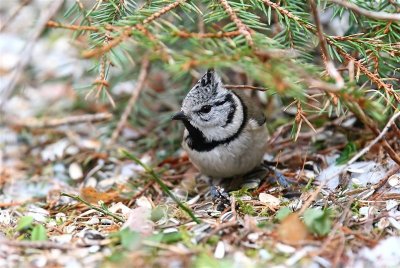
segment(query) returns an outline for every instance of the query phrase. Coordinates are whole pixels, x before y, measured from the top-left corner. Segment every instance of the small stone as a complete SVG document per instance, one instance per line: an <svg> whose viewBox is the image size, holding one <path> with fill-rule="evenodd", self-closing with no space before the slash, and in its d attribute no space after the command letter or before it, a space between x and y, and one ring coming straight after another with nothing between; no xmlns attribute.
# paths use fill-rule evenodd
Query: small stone
<svg viewBox="0 0 400 268"><path fill-rule="evenodd" d="M390 177L389 176L388 183L389 185L394 188L400 189L400 176L399 174L395 174Z"/></svg>
<svg viewBox="0 0 400 268"><path fill-rule="evenodd" d="M217 244L214 254L214 257L218 259L222 259L224 257L225 253L225 246L223 241L219 241Z"/></svg>
<svg viewBox="0 0 400 268"><path fill-rule="evenodd" d="M259 236L259 234L257 233L251 233L246 237L252 242L256 242L258 240Z"/></svg>
<svg viewBox="0 0 400 268"><path fill-rule="evenodd" d="M60 212L56 214L55 217L56 221L59 222L65 222L66 220L66 215L63 213Z"/></svg>
<svg viewBox="0 0 400 268"><path fill-rule="evenodd" d="M280 199L272 195L265 193L260 193L259 196L259 200L264 203L268 204L274 207L280 206L279 205L281 201L280 200Z"/></svg>
<svg viewBox="0 0 400 268"><path fill-rule="evenodd" d="M100 221L97 216L93 216L93 217L85 223L88 225L95 225L100 223Z"/></svg>
<svg viewBox="0 0 400 268"><path fill-rule="evenodd" d="M399 201L393 200L387 200L386 203L386 210L389 211L395 208L399 205Z"/></svg>
<svg viewBox="0 0 400 268"><path fill-rule="evenodd" d="M386 228L390 225L390 223L387 217L384 217L380 219L377 224L378 229L382 230Z"/></svg>
<svg viewBox="0 0 400 268"><path fill-rule="evenodd" d="M102 225L112 225L114 222L112 220L108 219L101 219L101 221L100 221Z"/></svg>
<svg viewBox="0 0 400 268"><path fill-rule="evenodd" d="M78 180L82 178L83 178L83 172L81 167L78 163L74 162L69 166L69 172L70 178L74 180Z"/></svg>

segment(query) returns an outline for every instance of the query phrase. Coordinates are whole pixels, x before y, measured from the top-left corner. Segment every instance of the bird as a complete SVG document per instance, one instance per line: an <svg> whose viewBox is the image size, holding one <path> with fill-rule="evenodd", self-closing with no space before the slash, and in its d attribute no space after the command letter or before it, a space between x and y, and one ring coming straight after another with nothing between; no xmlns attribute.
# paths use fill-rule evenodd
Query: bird
<svg viewBox="0 0 400 268"><path fill-rule="evenodd" d="M172 119L181 121L185 127L183 136L182 147L187 153L191 162L201 173L212 180L219 179L233 179L252 172L261 164L264 155L267 138L266 118L261 108L256 105L253 101L239 90L229 89L225 87L220 77L213 68L208 70L191 89L184 98L180 111L173 115Z"/></svg>

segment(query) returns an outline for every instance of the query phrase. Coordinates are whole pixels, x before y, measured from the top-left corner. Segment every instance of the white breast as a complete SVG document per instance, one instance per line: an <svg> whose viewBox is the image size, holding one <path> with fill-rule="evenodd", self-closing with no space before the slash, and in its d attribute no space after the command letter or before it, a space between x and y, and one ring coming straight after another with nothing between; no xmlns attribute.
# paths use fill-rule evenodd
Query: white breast
<svg viewBox="0 0 400 268"><path fill-rule="evenodd" d="M260 164L265 151L265 147L267 139L267 132L264 124L261 128L255 121L250 120L241 133L238 138L227 144L220 145L212 150L207 152L198 152L190 149L184 141L182 144L183 148L188 152L190 160L199 170L203 174L213 178L226 178L246 174ZM186 130L184 136L188 134Z"/></svg>

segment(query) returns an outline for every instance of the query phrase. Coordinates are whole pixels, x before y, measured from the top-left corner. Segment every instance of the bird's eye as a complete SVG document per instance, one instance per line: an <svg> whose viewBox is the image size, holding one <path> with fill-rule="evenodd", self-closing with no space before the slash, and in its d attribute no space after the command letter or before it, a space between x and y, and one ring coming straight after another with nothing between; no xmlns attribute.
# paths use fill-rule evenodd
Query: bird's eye
<svg viewBox="0 0 400 268"><path fill-rule="evenodd" d="M205 105L201 107L200 112L203 113L209 113L211 110L211 106L209 105Z"/></svg>

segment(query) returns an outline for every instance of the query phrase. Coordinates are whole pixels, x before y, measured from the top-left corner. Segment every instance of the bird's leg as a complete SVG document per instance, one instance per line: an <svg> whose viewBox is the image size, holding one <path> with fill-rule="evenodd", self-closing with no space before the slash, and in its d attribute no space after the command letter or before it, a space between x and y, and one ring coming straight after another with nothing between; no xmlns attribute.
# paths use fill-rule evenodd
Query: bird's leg
<svg viewBox="0 0 400 268"><path fill-rule="evenodd" d="M285 176L274 167L270 165L266 162L263 162L262 165L263 168L268 171L273 172L273 173L275 176L269 179L271 182L275 182L279 184L281 186L285 188L289 187L291 183L288 180Z"/></svg>
<svg viewBox="0 0 400 268"><path fill-rule="evenodd" d="M213 202L217 204L217 210L219 211L223 211L230 203L229 195L221 185L221 180L215 179L210 179L210 194L213 201Z"/></svg>

